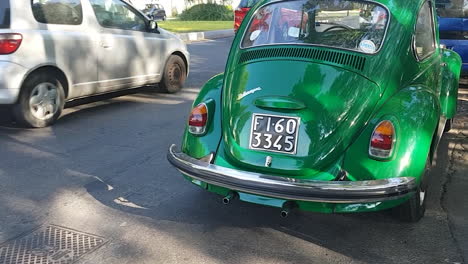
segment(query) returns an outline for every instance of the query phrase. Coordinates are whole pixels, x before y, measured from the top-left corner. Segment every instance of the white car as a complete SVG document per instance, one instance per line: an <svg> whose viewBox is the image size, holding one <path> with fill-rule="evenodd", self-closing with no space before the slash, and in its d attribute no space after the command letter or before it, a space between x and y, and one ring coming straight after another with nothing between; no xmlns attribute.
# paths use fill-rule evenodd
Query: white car
<svg viewBox="0 0 468 264"><path fill-rule="evenodd" d="M189 55L186 45L177 36L157 27L156 23L122 0L0 0L0 105L12 105L15 118L19 123L31 127L45 127L57 120L61 113L66 101L78 98L146 85L157 84L166 92L173 93L181 89L188 74L189 64Z"/></svg>

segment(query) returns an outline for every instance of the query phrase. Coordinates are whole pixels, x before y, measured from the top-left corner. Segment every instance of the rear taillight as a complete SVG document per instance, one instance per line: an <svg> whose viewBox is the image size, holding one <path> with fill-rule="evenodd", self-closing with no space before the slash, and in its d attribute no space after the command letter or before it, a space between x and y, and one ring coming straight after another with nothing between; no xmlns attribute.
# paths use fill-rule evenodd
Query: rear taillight
<svg viewBox="0 0 468 264"><path fill-rule="evenodd" d="M193 108L192 110L189 117L188 124L189 132L192 134L197 135L201 135L205 133L207 125L208 117L208 109L206 105L207 104L202 103Z"/></svg>
<svg viewBox="0 0 468 264"><path fill-rule="evenodd" d="M17 51L21 44L23 38L21 34L13 33L11 34L0 34L0 55L4 55L11 54Z"/></svg>
<svg viewBox="0 0 468 264"><path fill-rule="evenodd" d="M392 154L394 146L395 140L395 131L394 126L391 121L386 120L379 123L375 128L372 135L369 148L369 154L374 157L379 158L389 158Z"/></svg>

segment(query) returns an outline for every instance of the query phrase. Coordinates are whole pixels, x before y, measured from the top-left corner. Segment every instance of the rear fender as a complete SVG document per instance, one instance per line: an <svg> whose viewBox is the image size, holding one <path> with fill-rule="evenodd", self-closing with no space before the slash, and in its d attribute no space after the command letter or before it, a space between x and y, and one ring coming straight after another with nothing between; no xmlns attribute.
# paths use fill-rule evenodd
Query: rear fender
<svg viewBox="0 0 468 264"><path fill-rule="evenodd" d="M207 132L202 136L196 136L189 133L186 126L182 146L182 151L190 156L198 159L204 157L217 150L221 137L221 95L224 78L224 74L219 74L208 81L202 88L199 94L193 104L192 108L201 103L206 103L208 110L208 123Z"/></svg>
<svg viewBox="0 0 468 264"><path fill-rule="evenodd" d="M433 91L424 87L419 87L413 86L401 90L384 104L377 112L367 125L357 139L346 152L343 167L349 174L350 179L357 180L383 179L391 177L416 177L419 182L425 167L426 162L430 152L434 134L437 128L440 112L440 107L437 98ZM374 129L381 120L391 120L395 126L396 140L393 153L389 159L381 160L373 158L369 155L369 149L370 139Z"/></svg>
<svg viewBox="0 0 468 264"><path fill-rule="evenodd" d="M458 90L462 61L459 55L455 52L451 50L444 50L442 54L442 59L445 66L446 67L442 67L441 90L441 94L440 101L442 113L447 119L451 119L456 115L457 105Z"/></svg>

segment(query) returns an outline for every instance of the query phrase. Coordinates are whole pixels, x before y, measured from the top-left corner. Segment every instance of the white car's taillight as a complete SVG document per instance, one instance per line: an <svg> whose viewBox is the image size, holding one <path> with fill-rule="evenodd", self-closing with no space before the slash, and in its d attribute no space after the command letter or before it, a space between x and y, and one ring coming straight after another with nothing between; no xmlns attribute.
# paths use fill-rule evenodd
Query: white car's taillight
<svg viewBox="0 0 468 264"><path fill-rule="evenodd" d="M4 55L11 54L17 51L20 46L22 42L23 38L21 34L13 33L8 33L6 34L0 34L0 55Z"/></svg>
<svg viewBox="0 0 468 264"><path fill-rule="evenodd" d="M381 122L376 126L374 130L370 141L369 150L369 155L378 158L389 158L392 154L396 138L395 135L395 129L393 123L390 121L386 120Z"/></svg>
<svg viewBox="0 0 468 264"><path fill-rule="evenodd" d="M188 124L188 128L190 133L196 135L201 135L205 133L206 131L207 124L208 118L208 109L206 105L207 104L202 103L193 108L192 110L189 117Z"/></svg>

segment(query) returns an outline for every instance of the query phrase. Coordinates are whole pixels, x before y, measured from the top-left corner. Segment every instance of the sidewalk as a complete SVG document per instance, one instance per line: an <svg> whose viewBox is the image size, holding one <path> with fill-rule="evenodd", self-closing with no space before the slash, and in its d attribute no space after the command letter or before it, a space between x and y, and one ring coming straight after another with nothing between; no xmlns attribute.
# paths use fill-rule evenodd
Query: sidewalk
<svg viewBox="0 0 468 264"><path fill-rule="evenodd" d="M458 249L462 255L465 261L468 261L468 86L459 89L458 113L454 123L453 128L447 135L449 142L449 148L450 162L448 170L448 179L444 187L444 194L442 200L442 205L447 212L450 227L452 235L458 246Z"/></svg>
<svg viewBox="0 0 468 264"><path fill-rule="evenodd" d="M234 30L232 29L228 29L226 30L218 30L212 31L198 32L180 33L176 33L176 35L180 37L183 41L188 42L199 41L209 39L214 39L230 37L235 35Z"/></svg>

